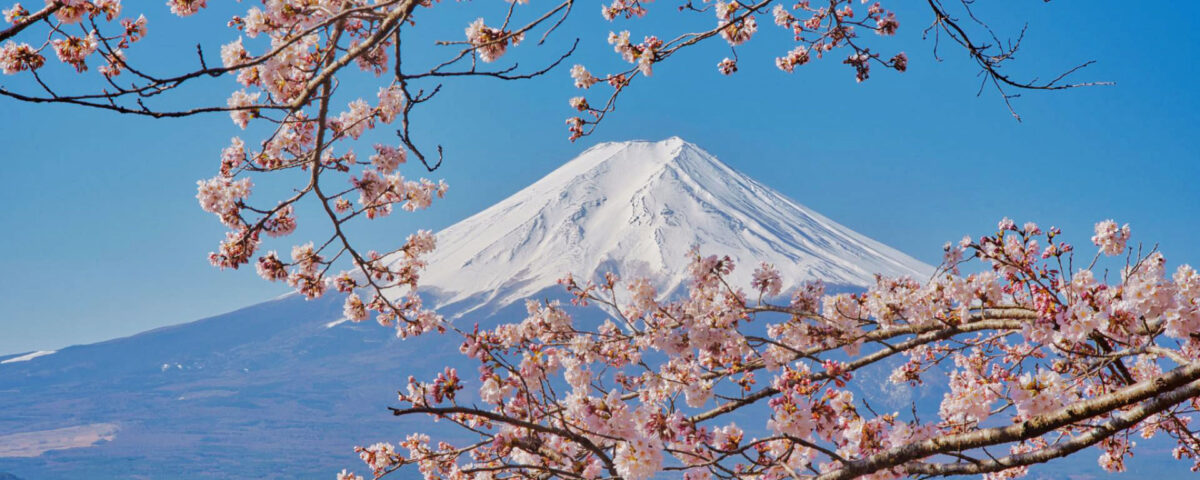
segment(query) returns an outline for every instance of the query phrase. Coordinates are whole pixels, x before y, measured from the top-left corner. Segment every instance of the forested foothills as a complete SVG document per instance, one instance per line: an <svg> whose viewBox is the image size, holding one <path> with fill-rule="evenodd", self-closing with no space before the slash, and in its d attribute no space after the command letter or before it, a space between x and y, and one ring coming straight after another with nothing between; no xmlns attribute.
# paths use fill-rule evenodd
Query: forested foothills
<svg viewBox="0 0 1200 480"><path fill-rule="evenodd" d="M422 132L462 130L462 143L487 124L467 117L458 125L425 127L423 112L458 109L445 95L489 82L507 87L556 76L577 94L556 100L564 113L562 135L519 142L580 142L613 123L640 121L618 110L636 89L656 82L655 70L717 51L702 74L729 76L726 89L703 101L719 104L764 101L737 91L739 68L753 62L772 65L803 99L805 75L843 75L847 84L885 82L916 67L894 39L901 29L919 30L934 59L966 57L968 68L928 64L978 84L978 107L1021 122L1022 95L1111 85L1086 78L1088 59L1029 76L1015 66L1027 32L1019 16L973 0L873 1L616 0L584 4L571 0L267 0L210 6L207 1L36 0L6 6L0 36L0 92L6 105L28 104L167 122L193 116L228 116L238 136L197 131L215 144L211 177L197 181L195 198L225 229L208 260L218 270L250 270L308 300L336 297L342 317L318 331L373 322L372 334L404 338L403 350L455 343L459 352L436 352L437 370L392 368L399 396L378 399L381 421L421 418L436 426L346 447L365 463L328 476L447 479L889 479L973 475L995 480L1034 476L1040 463L1086 458L1107 472L1123 472L1134 455L1185 464L1200 472L1200 429L1191 422L1200 407L1200 274L1130 228L1100 212L1092 232L1064 232L1053 225L1009 220L944 245L940 266L932 268L801 207L680 139L596 145L546 179L440 234L419 228L384 241L361 234L366 224L437 206L452 190L438 175L455 168L454 145L422 137ZM871 400L881 370L895 389L938 392L931 408L889 408ZM169 15L196 22L195 48L174 52L153 19ZM603 38L577 34L568 19L598 13L610 30ZM528 296L519 320L487 316L515 293ZM798 108L791 122L799 133L827 113ZM581 44L611 48L611 59L579 58ZM540 279L557 276L561 301L542 295ZM746 54L754 42L770 43L774 56ZM1004 169L1008 166L964 162L953 168ZM316 347L291 338L297 357ZM186 369L182 363L163 363L161 372ZM3 361L31 362L51 351ZM598 271L552 271L584 264ZM1046 8L1031 1L1005 10ZM542 263L520 264L519 253Z"/></svg>

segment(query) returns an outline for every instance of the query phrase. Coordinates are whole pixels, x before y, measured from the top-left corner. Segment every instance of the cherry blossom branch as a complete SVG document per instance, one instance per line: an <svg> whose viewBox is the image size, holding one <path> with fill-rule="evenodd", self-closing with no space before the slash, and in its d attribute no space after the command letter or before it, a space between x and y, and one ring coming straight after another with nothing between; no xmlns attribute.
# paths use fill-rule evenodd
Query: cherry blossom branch
<svg viewBox="0 0 1200 480"><path fill-rule="evenodd" d="M1200 382L1192 382L1176 389L1160 394L1149 401L1114 417L1104 423L1090 427L1086 433L1044 449L987 460L982 460L967 464L959 463L933 464L925 463L909 464L904 467L907 473L934 476L967 475L1003 471L1011 468L1043 463L1070 455L1090 446L1095 445L1108 438L1134 426L1152 415L1160 413L1180 403L1185 402L1200 395Z"/></svg>
<svg viewBox="0 0 1200 480"><path fill-rule="evenodd" d="M13 22L13 25L0 31L0 41L8 40L18 34L31 25L45 19L59 10L63 5L59 3L52 3L45 6L40 10L30 15L26 16L20 17Z"/></svg>
<svg viewBox="0 0 1200 480"><path fill-rule="evenodd" d="M1087 419L1099 416L1150 399L1154 400L1079 437L1057 450L1051 450L1042 455L1066 454L1098 442L1113 433L1108 430L1128 428L1147 416L1194 397L1200 393L1200 363L1192 363L1178 368L1157 379L1142 382L1126 389L1069 406L1049 414L1034 417L1015 425L985 429L948 437L941 437L892 449L860 460L851 461L838 470L819 476L816 480L846 480L937 454L1008 443L1036 437L1062 427ZM1057 457L1049 456L1046 460Z"/></svg>
<svg viewBox="0 0 1200 480"><path fill-rule="evenodd" d="M505 470L517 476L535 473L524 465L538 464L572 477L595 478L588 449L572 446L578 437L610 454L619 479L645 480L665 470L722 478L773 476L807 479L850 478L872 474L932 475L995 472L1018 477L1028 464L1071 454L1088 445L1101 446L1103 468L1120 471L1131 447L1124 438L1159 430L1178 441L1181 458L1195 453L1200 444L1187 426L1199 400L1200 364L1189 361L1200 348L1200 274L1185 265L1167 282L1159 253L1131 260L1119 286L1098 284L1089 271L1076 271L1068 284L1054 267L1073 251L1054 228L1044 231L1032 223L1019 228L1006 218L995 235L946 248L946 265L958 265L967 249L993 270L958 278L946 267L927 284L881 277L866 293L823 295L820 285L801 284L786 305L762 303L783 293L779 274L766 264L754 271L752 289L761 302L748 305L749 295L727 282L733 260L693 253L691 289L685 299L663 302L644 279L625 283L628 300L616 294L623 284L611 273L597 283L563 279L575 304L601 306L612 319L582 329L554 302L530 302L528 319L486 331L463 332L462 352L480 362L479 398L489 416L551 425L576 437L545 438L459 416L454 421L492 442L471 452L473 461L513 467ZM948 392L933 424L874 410L865 398L859 408L848 389L861 369L900 355L909 360L892 371L890 382L918 385L930 367L952 363ZM447 368L433 383L412 380L400 399L413 407L393 407L393 412L426 412L465 387L454 369ZM1123 252L1129 231L1108 221L1098 224L1093 241L1106 256ZM740 410L739 419L764 418L772 435L750 440L729 419ZM1158 305L1121 303L1121 298L1147 298L1145 289L1156 289ZM444 461L435 469L440 476L473 467ZM984 419L1007 418L1011 426L982 428ZM742 327L750 322L767 322L765 336ZM423 454L393 457L394 463L422 462ZM539 453L550 443L570 456ZM1006 446L1011 454L998 457L987 449ZM510 447L540 458L511 457ZM756 374L770 376L767 386L757 388ZM680 463L665 464L668 454Z"/></svg>

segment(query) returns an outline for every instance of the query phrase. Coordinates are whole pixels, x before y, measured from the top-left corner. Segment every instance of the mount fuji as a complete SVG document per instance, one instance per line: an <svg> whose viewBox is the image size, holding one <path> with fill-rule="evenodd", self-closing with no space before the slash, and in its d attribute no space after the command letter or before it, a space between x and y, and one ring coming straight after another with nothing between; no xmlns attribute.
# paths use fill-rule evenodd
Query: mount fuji
<svg viewBox="0 0 1200 480"><path fill-rule="evenodd" d="M797 203L728 166L700 148L677 137L658 142L639 141L601 144L593 147L530 186L491 207L440 232L437 249L429 259L430 268L422 277L422 284L438 291L442 307L453 305L463 312L506 306L553 286L566 273L587 277L606 271L650 278L660 292L673 292L685 287L688 250L697 245L706 253L728 255L744 268L735 269L731 279L736 285L747 285L754 266L760 261L776 265L784 278L795 281L820 280L829 285L858 289L874 283L875 274L927 279L934 269L896 250L857 233Z"/></svg>
<svg viewBox="0 0 1200 480"><path fill-rule="evenodd" d="M403 341L374 325L341 323L341 298L331 295L311 302L292 295L214 317L101 343L0 358L0 470L25 479L80 477L125 478L332 477L332 472L361 466L352 446L397 439L411 430L384 409L409 375L424 376L461 361L455 338L435 336ZM672 138L657 142L636 141L596 145L520 192L436 234L439 245L422 277L424 298L457 323L490 323L521 318L524 298L561 296L556 280L567 273L586 278L609 270L627 278L647 276L665 296L685 289L686 253L695 245L705 252L732 256L739 264L731 281L745 286L756 262L773 263L789 281L822 280L832 288L860 289L874 282L874 273L927 279L933 268L898 251L848 229L723 164L695 145Z"/></svg>

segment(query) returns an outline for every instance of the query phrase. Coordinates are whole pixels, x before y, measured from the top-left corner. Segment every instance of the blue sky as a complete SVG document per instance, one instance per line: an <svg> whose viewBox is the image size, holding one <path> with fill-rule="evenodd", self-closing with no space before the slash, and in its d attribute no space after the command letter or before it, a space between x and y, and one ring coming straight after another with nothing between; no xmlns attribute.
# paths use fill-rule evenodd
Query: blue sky
<svg viewBox="0 0 1200 480"><path fill-rule="evenodd" d="M759 36L739 51L740 73L723 78L714 66L729 50L717 41L677 55L622 97L618 111L594 135L573 144L566 140L567 99L576 94L565 68L526 83L474 80L451 84L416 117L418 138L446 145L446 165L434 175L451 183L450 195L428 212L390 217L360 232L367 240L393 244L416 228L442 228L515 192L598 141L682 137L710 151L729 164L843 224L930 263L938 261L943 241L990 232L1001 216L1061 226L1077 244L1085 244L1093 223L1108 217L1132 224L1135 240L1159 245L1171 263L1200 264L1200 153L1200 96L1194 88L1200 42L1188 18L1108 0L1080 8L1068 2L1027 2L985 13L1003 33L1030 26L1013 73L1046 77L1085 59L1099 61L1076 78L1112 81L1117 85L1051 93L1027 93L1014 102L1025 122L1015 123L993 91L977 97L978 80L963 54L944 45L939 63L920 34L930 14L915 5L900 9L901 31L895 39L870 41L884 52L907 51L911 70L904 75L878 70L868 82L855 84L852 71L830 57L786 74L774 68L773 59L790 48L785 35L762 16ZM223 114L175 120L150 120L105 112L0 101L0 140L7 162L1 172L0 273L0 354L93 342L229 311L285 293L280 285L262 282L251 271L221 272L209 266L205 257L223 235L221 226L195 204L195 181L215 174L220 149L239 131ZM631 29L634 37L666 31L680 16L669 3L653 3L647 20L609 25L598 16L599 2L583 2L555 38L561 43L582 37L575 60L599 71L621 65L603 39L609 29ZM173 20L156 1L147 14L156 46L133 50L164 71L183 65L200 37L210 54L236 36L218 28L228 12L211 11L185 21ZM475 14L471 4L446 2L446 16L426 19L412 43L457 37ZM178 102L221 101L234 82L228 78L183 93ZM344 83L342 94L371 96L377 86L357 81ZM555 53L516 48L510 58L536 63ZM413 61L434 59L420 51ZM4 86L21 84L6 76Z"/></svg>

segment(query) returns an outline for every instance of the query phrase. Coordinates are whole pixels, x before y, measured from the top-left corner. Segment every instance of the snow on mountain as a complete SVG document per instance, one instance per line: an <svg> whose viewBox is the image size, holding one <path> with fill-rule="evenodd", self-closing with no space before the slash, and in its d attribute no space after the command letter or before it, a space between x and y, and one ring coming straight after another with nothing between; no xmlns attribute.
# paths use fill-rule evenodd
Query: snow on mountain
<svg viewBox="0 0 1200 480"><path fill-rule="evenodd" d="M788 281L819 280L836 286L863 287L874 283L874 273L928 279L932 268L896 250L857 233L805 207L728 166L700 148L677 137L657 142L637 141L600 144L588 150L535 183L487 209L440 232L422 284L441 292L440 305L459 303L462 311L508 305L555 285L566 272L587 278L606 271L652 279L660 292L673 292L684 286L689 249L697 244L704 254L730 255L739 266L731 277L736 285L746 285L759 260L775 265Z"/></svg>
<svg viewBox="0 0 1200 480"><path fill-rule="evenodd" d="M56 353L55 351L35 351L29 353L2 360L0 360L0 365L13 363L30 361L36 358Z"/></svg>

